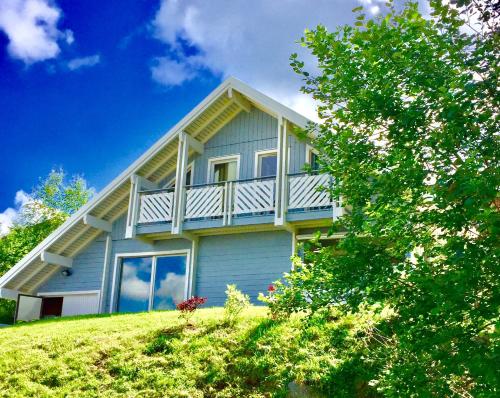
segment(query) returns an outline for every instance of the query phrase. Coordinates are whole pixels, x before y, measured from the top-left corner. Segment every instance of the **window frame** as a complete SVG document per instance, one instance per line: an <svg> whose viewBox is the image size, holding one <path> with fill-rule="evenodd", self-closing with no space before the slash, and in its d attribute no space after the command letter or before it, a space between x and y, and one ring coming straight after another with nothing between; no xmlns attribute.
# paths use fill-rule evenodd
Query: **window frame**
<svg viewBox="0 0 500 398"><path fill-rule="evenodd" d="M207 184L215 183L214 178L214 171L215 165L219 164L228 163L232 161L236 161L236 177L235 181L239 180L240 176L240 154L235 154L231 155L228 155L208 158L207 179Z"/></svg>
<svg viewBox="0 0 500 398"><path fill-rule="evenodd" d="M305 156L306 162L307 164L312 167L311 160L312 162L312 158L311 154L313 154L313 153L317 156L319 156L319 153L317 149L316 149L312 146L308 144L306 144L306 158Z"/></svg>
<svg viewBox="0 0 500 398"><path fill-rule="evenodd" d="M191 184L189 185L194 185L194 168L195 160L194 160L190 163L189 163L186 169L186 175L190 170L191 172ZM167 189L173 188L176 181L176 177L175 176L169 180L166 184L164 184L163 188L169 188Z"/></svg>
<svg viewBox="0 0 500 398"><path fill-rule="evenodd" d="M254 163L254 177L257 178L269 178L276 177L276 175L275 176L270 176L264 177L260 176L261 170L261 160L263 157L275 155L276 157L276 163L278 162L278 150L276 149L269 149L267 150L263 150L257 151L255 152ZM277 175L278 171L278 164L276 164L276 173Z"/></svg>
<svg viewBox="0 0 500 398"><path fill-rule="evenodd" d="M154 252L147 252L117 253L115 256L112 280L112 286L110 300L109 313L117 312L118 308L119 294L122 270L121 268L123 258L130 258L151 257L152 259L150 285L149 287L148 312L153 310L154 291L154 287L156 275L156 266L158 257L176 256L186 256L186 261L185 282L183 299L186 300L190 294L189 290L192 285L190 280L193 275L192 269L193 265L191 261L191 249L180 249L178 250L173 250Z"/></svg>

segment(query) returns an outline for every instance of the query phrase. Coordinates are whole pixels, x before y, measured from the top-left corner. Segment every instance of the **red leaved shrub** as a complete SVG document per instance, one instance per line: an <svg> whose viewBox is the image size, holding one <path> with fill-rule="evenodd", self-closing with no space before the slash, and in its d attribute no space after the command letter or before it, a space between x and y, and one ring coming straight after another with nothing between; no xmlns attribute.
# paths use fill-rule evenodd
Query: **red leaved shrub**
<svg viewBox="0 0 500 398"><path fill-rule="evenodd" d="M190 318L193 313L199 306L203 305L207 301L207 297L202 297L194 296L176 305L177 311L178 309L181 313L181 317L183 317L188 322Z"/></svg>

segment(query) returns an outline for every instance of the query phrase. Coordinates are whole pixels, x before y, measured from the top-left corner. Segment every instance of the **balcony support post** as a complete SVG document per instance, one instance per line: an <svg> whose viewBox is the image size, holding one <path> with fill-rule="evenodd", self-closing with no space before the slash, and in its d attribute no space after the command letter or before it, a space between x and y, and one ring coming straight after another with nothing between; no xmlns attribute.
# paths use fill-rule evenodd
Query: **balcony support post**
<svg viewBox="0 0 500 398"><path fill-rule="evenodd" d="M287 129L287 122L281 115L278 119L278 139L277 162L276 184L275 223L276 226L282 226L286 224L287 195L288 193L287 178L289 159L289 152L288 148L289 144L289 137Z"/></svg>
<svg viewBox="0 0 500 398"><path fill-rule="evenodd" d="M125 234L125 238L128 239L135 238L136 234L136 229L138 217L140 209L140 196L139 192L143 189L155 189L159 186L151 181L150 181L143 177L134 174L131 177L130 193L128 211Z"/></svg>
<svg viewBox="0 0 500 398"><path fill-rule="evenodd" d="M178 150L175 185L172 220L172 234L177 235L182 234L182 225L184 216L185 198L185 186L188 157L189 143L186 132L182 131L179 133Z"/></svg>

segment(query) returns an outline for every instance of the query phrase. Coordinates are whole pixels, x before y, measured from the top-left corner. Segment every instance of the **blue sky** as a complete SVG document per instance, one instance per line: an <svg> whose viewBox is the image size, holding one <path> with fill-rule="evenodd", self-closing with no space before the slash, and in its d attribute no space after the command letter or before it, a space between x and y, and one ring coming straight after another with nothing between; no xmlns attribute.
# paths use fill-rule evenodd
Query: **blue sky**
<svg viewBox="0 0 500 398"><path fill-rule="evenodd" d="M289 54L302 49L295 43L305 28L322 23L330 28L353 21L351 9L362 3L373 16L383 9L384 0L254 0L250 8L248 0L127 0L113 1L91 0L0 0L0 223L11 223L23 201L34 185L54 167L63 167L68 174L82 174L97 191L107 184L200 101L226 77L232 75L309 116L314 112L312 101L298 93L300 82L287 65Z"/></svg>

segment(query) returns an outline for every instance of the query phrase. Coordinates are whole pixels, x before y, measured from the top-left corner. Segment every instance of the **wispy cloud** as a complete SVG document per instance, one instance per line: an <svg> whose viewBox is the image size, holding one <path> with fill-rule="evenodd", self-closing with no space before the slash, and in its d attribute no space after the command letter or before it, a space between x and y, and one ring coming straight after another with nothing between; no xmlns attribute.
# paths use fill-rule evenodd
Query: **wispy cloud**
<svg viewBox="0 0 500 398"><path fill-rule="evenodd" d="M64 31L59 30L57 26L62 14L61 10L50 0L0 0L0 29L4 31L9 40L8 51L11 57L17 59L22 60L24 63L29 64L54 58L56 58L61 51L59 43L63 41L69 44L73 43L74 39L72 31L68 30Z"/></svg>
<svg viewBox="0 0 500 398"><path fill-rule="evenodd" d="M154 60L151 69L152 78L159 83L168 86L176 86L181 84L194 78L198 72L189 60L182 60L178 61L169 57L159 57Z"/></svg>
<svg viewBox="0 0 500 398"><path fill-rule="evenodd" d="M14 202L15 206L14 208L10 207L6 209L0 213L0 236L8 233L16 221L18 220L20 212L24 206L32 201L32 199L24 190L20 190L16 192Z"/></svg>
<svg viewBox="0 0 500 398"><path fill-rule="evenodd" d="M99 54L95 54L95 55L85 57L75 58L69 61L67 64L68 69L72 70L77 70L81 68L86 68L94 66L100 63L101 62L101 58Z"/></svg>

